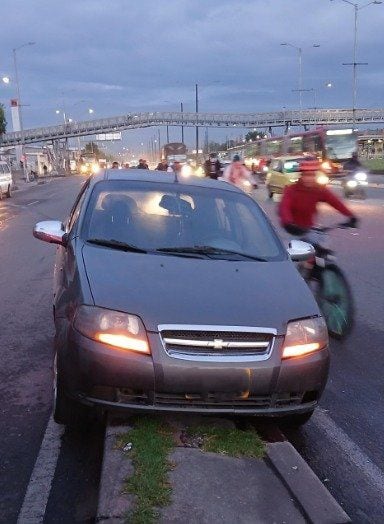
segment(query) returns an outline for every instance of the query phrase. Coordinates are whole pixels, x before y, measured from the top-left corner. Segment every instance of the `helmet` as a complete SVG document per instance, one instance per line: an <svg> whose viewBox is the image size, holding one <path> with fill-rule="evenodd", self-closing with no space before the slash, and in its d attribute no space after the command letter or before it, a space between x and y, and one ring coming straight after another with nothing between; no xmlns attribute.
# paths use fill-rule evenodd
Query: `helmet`
<svg viewBox="0 0 384 524"><path fill-rule="evenodd" d="M233 161L240 161L240 156L237 154L235 154L233 158Z"/></svg>
<svg viewBox="0 0 384 524"><path fill-rule="evenodd" d="M321 169L321 163L317 160L305 160L301 162L300 161L299 168L300 172L313 172L317 171Z"/></svg>

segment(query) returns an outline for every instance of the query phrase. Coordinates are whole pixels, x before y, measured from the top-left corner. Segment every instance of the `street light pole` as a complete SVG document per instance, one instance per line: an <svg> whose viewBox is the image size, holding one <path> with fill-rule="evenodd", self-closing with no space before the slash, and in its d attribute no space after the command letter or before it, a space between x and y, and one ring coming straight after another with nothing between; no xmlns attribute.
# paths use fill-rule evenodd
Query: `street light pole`
<svg viewBox="0 0 384 524"><path fill-rule="evenodd" d="M199 140L199 129L197 123L198 125L198 111L199 107L198 92L198 85L196 82L195 87L195 103L196 121L196 125L195 129L196 133L196 165L198 162Z"/></svg>
<svg viewBox="0 0 384 524"><path fill-rule="evenodd" d="M299 86L297 90L294 90L299 92L299 101L300 115L300 119L301 121L302 103L303 82L302 67L302 48L287 42L284 42L279 45L292 47L298 51L299 69ZM314 44L311 46L316 48L320 47L320 44Z"/></svg>
<svg viewBox="0 0 384 524"><path fill-rule="evenodd" d="M351 2L350 0L340 0L354 7L354 35L353 58L353 63L342 63L345 65L353 66L352 89L352 110L353 126L355 125L356 115L357 84L357 72L356 67L360 65L368 65L368 62L357 62L357 39L358 17L358 11L370 5L374 4L378 5L384 3L380 0L373 0L361 6L359 4Z"/></svg>
<svg viewBox="0 0 384 524"><path fill-rule="evenodd" d="M23 127L22 112L21 108L22 106L21 101L19 79L18 72L17 57L16 52L22 48L28 46L34 45L36 42L28 42L16 48L13 48L13 55L15 74L15 78L17 94L18 106L18 111L20 128L21 138L21 155L23 159L23 171L26 181L29 182L28 172L26 168L26 164L24 154L24 136Z"/></svg>
<svg viewBox="0 0 384 524"><path fill-rule="evenodd" d="M184 143L184 127L182 124L181 129L181 142ZM183 121L183 104L181 101L180 105L182 117L182 123Z"/></svg>

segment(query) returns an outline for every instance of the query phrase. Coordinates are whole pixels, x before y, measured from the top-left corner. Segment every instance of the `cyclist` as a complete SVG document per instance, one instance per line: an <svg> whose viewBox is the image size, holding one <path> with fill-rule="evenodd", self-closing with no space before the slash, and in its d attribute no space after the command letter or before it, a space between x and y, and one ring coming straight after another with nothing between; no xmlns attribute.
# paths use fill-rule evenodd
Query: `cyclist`
<svg viewBox="0 0 384 524"><path fill-rule="evenodd" d="M321 202L325 202L345 216L350 218L344 225L347 227L357 227L357 217L344 204L338 197L325 186L318 184L316 180L316 172L320 170L320 163L316 160L301 161L299 168L301 175L297 182L289 186L285 187L279 210L280 220L282 225L287 232L294 235L302 235L308 231L314 224L317 214L317 204Z"/></svg>

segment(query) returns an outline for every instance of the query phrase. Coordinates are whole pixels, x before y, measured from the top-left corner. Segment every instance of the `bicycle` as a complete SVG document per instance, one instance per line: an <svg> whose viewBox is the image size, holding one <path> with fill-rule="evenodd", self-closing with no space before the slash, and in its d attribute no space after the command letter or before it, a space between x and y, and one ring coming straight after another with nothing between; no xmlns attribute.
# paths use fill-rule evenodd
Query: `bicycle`
<svg viewBox="0 0 384 524"><path fill-rule="evenodd" d="M353 298L350 286L345 275L335 261L336 259L334 251L324 245L324 238L329 231L336 229L344 229L348 226L344 224L335 224L337 225L322 227L314 227L309 231L314 234L302 239L313 245L315 252L313 258L303 264L300 271L314 295L326 322L329 334L332 337L339 340L344 339L350 332L352 328L354 320L354 307Z"/></svg>

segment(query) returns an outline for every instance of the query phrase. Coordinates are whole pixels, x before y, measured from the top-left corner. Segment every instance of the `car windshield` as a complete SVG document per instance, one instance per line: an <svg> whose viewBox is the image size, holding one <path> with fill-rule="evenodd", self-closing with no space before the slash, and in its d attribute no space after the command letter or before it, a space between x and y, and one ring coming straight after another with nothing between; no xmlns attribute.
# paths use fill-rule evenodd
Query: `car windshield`
<svg viewBox="0 0 384 524"><path fill-rule="evenodd" d="M98 182L93 189L85 214L81 234L83 239L97 245L114 248L124 247L115 242L127 244L129 252L141 250L169 255L202 257L206 254L209 258L221 258L241 260L260 260L267 261L287 259L286 252L265 215L256 203L247 195L232 191L180 184L167 184L154 182L111 180Z"/></svg>

